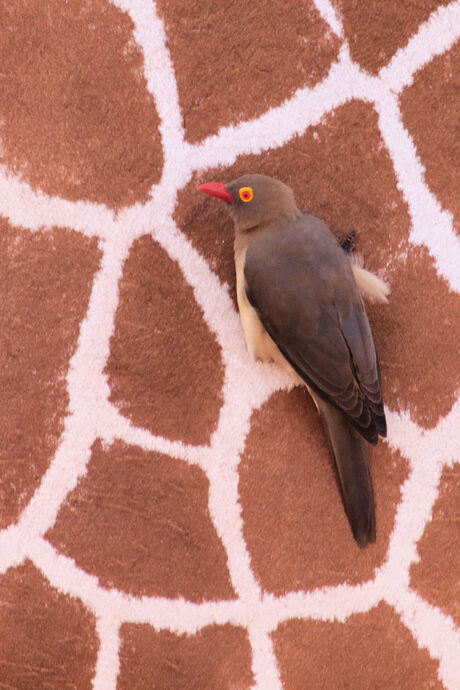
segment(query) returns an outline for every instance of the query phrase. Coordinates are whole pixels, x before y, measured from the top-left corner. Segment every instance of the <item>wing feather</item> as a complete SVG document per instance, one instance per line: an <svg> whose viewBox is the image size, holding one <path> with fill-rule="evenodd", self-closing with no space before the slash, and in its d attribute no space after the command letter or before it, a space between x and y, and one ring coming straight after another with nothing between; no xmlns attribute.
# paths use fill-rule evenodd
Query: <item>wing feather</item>
<svg viewBox="0 0 460 690"><path fill-rule="evenodd" d="M282 353L305 382L319 395L341 410L366 440L376 444L378 436L386 434L378 358L366 312L347 257L332 234L322 222L311 216L304 216L286 227L262 231L250 243L246 256L244 271L246 293L251 304L256 310L263 325Z"/></svg>

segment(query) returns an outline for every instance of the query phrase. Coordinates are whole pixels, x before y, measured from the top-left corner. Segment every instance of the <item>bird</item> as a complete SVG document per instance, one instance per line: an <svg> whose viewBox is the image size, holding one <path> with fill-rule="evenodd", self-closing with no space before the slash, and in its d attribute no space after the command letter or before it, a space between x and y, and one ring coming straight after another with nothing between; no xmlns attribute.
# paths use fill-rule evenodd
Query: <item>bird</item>
<svg viewBox="0 0 460 690"><path fill-rule="evenodd" d="M285 368L306 386L322 419L339 479L343 505L355 540L361 548L376 540L375 501L369 461L368 444L376 445L379 437L385 437L387 432L379 360L362 295L386 303L390 288L385 282L350 259L350 246L342 246L324 222L312 215L302 213L297 206L292 189L281 181L262 174L246 174L228 183L210 182L199 185L198 191L224 201L234 224L234 250L237 302L248 351L254 360L272 361Z"/></svg>

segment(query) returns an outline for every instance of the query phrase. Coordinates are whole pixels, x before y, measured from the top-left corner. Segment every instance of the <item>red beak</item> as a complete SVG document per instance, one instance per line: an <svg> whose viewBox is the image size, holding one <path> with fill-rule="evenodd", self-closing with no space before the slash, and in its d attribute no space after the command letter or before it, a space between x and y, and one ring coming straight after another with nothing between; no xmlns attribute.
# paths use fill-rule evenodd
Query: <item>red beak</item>
<svg viewBox="0 0 460 690"><path fill-rule="evenodd" d="M234 201L233 197L228 190L226 185L221 183L213 182L202 184L198 187L198 190L208 195L222 199L228 203L232 203Z"/></svg>

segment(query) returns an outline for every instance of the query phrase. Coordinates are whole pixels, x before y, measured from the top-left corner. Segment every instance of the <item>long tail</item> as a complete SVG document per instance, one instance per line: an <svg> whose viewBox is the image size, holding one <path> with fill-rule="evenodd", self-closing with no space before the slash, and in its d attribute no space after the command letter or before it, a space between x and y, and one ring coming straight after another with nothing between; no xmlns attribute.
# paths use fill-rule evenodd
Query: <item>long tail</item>
<svg viewBox="0 0 460 690"><path fill-rule="evenodd" d="M340 482L344 506L354 537L361 548L376 540L376 526L374 496L366 442L348 422L340 411L315 395L314 399L323 419L329 439L331 449L335 462Z"/></svg>

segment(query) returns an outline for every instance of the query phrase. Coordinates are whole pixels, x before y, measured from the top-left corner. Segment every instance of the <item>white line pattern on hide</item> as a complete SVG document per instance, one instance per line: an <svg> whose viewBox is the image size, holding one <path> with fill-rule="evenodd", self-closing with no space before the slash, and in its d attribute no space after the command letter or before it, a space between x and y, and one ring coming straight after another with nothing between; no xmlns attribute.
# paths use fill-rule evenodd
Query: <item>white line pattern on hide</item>
<svg viewBox="0 0 460 690"><path fill-rule="evenodd" d="M160 183L152 188L150 201L123 210L117 217L106 206L84 202L72 202L33 191L26 182L16 179L4 169L0 171L0 211L12 224L36 231L65 225L89 237L98 236L103 254L101 267L95 277L87 313L81 325L77 349L71 360L68 375L69 413L58 450L37 491L16 524L0 533L0 569L4 571L29 557L59 591L80 598L96 616L100 647L93 687L97 690L115 689L119 666L119 626L124 622L146 622L158 629L194 633L205 625L228 622L247 627L253 655L254 687L262 690L282 688L270 634L279 623L293 617L343 621L353 613L367 611L383 600L395 608L419 645L440 661L439 675L447 689L459 688L460 635L451 618L421 599L409 586L409 566L418 559L417 546L437 497L442 469L460 456L460 399L432 431L424 431L405 414L389 413L389 444L408 458L412 470L404 486L386 561L371 581L356 586L342 585L277 597L263 593L253 573L245 541L238 495L238 465L252 414L274 391L293 386L286 376L270 366L251 363L245 349L241 328L227 289L171 219L179 191L196 170L232 163L241 153L256 153L281 145L320 121L325 114L354 97L373 103L379 116L379 128L394 165L399 188L409 207L412 243L425 245L434 258L438 272L456 292L460 292L460 242L453 229L451 214L443 210L424 180L424 170L410 136L402 124L397 94L412 82L415 71L450 48L460 35L460 1L454 2L434 12L375 78L365 73L351 60L346 43L325 79L312 89L300 89L288 101L251 121L224 128L198 145L190 145L184 138L177 85L162 23L151 0L113 0L134 22L134 38L144 53L144 73L158 110L165 163ZM119 438L148 450L156 450L200 466L210 481L209 510L218 535L226 550L231 580L239 599L232 601L198 603L155 597L135 597L100 587L97 578L81 570L74 561L58 553L42 536L54 523L61 504L86 471L92 444L97 437L109 443ZM178 264L221 347L225 376L219 422L209 447L194 447L165 439L133 426L109 402L109 390L104 371L118 303L118 283L133 240L149 232ZM328 0L316 0L317 9L337 35L343 36L343 25Z"/></svg>

